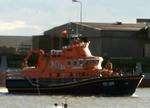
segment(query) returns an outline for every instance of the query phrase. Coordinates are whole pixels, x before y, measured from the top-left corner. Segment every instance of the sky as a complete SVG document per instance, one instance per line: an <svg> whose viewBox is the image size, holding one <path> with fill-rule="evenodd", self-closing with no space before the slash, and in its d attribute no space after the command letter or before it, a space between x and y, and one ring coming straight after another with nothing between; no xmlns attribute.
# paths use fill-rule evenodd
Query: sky
<svg viewBox="0 0 150 108"><path fill-rule="evenodd" d="M23 36L42 35L44 31L48 30L54 27L70 22L79 22L80 20L80 4L77 2L72 2L72 0L0 0L0 35L6 35ZM83 22L92 22L109 23L113 23L119 21L123 22L124 23L136 23L136 18L150 18L150 14L149 12L150 8L149 3L150 5L150 0L77 0L82 2L83 6L82 10L83 12Z"/></svg>

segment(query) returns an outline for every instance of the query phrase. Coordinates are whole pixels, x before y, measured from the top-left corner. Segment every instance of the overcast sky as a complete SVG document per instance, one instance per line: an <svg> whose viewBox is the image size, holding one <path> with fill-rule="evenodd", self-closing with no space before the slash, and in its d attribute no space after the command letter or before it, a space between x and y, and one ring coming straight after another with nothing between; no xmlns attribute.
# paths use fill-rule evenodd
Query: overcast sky
<svg viewBox="0 0 150 108"><path fill-rule="evenodd" d="M38 35L43 33L43 31L47 30L65 23L71 22L75 22L79 21L79 17L80 7L79 3L73 2L71 1L73 0L0 0L0 35L16 35L23 36ZM150 11L149 13L150 7L150 0L80 0L83 4L83 21L86 22L104 22L109 23L113 22L120 21L127 23L134 23L136 22L136 18L150 18Z"/></svg>

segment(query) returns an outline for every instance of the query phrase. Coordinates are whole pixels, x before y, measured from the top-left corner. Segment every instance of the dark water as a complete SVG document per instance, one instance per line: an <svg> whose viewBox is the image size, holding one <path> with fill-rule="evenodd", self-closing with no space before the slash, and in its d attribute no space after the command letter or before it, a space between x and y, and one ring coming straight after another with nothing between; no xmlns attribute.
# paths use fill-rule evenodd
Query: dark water
<svg viewBox="0 0 150 108"><path fill-rule="evenodd" d="M5 93L0 93L0 108L62 108L60 105L66 100L68 104L68 108L150 108L150 88L138 88L134 95L129 97L97 97L93 96L89 97L85 97L61 96L45 96L21 95L12 95ZM54 103L58 103L59 106L57 107L54 106Z"/></svg>

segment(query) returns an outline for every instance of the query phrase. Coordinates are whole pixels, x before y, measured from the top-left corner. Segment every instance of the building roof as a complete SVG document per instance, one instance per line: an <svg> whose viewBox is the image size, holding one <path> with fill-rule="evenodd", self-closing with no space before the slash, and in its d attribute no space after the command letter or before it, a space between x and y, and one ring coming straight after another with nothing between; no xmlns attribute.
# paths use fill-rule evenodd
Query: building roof
<svg viewBox="0 0 150 108"><path fill-rule="evenodd" d="M147 24L145 23L124 23L120 22L112 23L105 23L89 22L82 22L82 24L79 22L71 22L66 24L65 24L55 27L44 32L45 35L50 34L50 32L54 31L55 29L57 32L62 30L64 27L65 26L67 26L67 24L72 24L70 23L74 24L83 25L81 26L88 27L93 29L104 30L110 30L125 31L137 31L145 29L144 30L147 28Z"/></svg>
<svg viewBox="0 0 150 108"><path fill-rule="evenodd" d="M131 31L129 30L133 31L137 31L145 27L147 25L144 23L137 23L133 24L135 23L131 24L123 23L119 22L113 23L97 23L83 22L82 25L85 26L97 29L104 30L124 30ZM78 21L77 24L80 24Z"/></svg>

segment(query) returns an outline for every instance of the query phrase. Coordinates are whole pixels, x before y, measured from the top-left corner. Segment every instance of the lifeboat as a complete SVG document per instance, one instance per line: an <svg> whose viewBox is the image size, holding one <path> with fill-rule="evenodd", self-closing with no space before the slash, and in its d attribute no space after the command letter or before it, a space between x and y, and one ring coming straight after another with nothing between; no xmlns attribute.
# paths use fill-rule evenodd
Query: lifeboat
<svg viewBox="0 0 150 108"><path fill-rule="evenodd" d="M8 75L6 81L6 86L8 89L9 93L32 93L57 94L61 94L66 95L64 94L77 95L113 95L117 96L126 95L131 95L133 94L140 83L144 76L142 75L132 75L128 76L122 75L115 75L114 76L111 62L108 62L104 68L101 67L101 63L103 62L103 58L98 56L93 56L89 50L89 46L90 42L86 42L82 41L78 38L73 38L69 46L65 46L60 50L52 50L48 52L45 53L42 49L30 51L24 59L22 63L22 69L20 73L16 75L14 74Z"/></svg>

